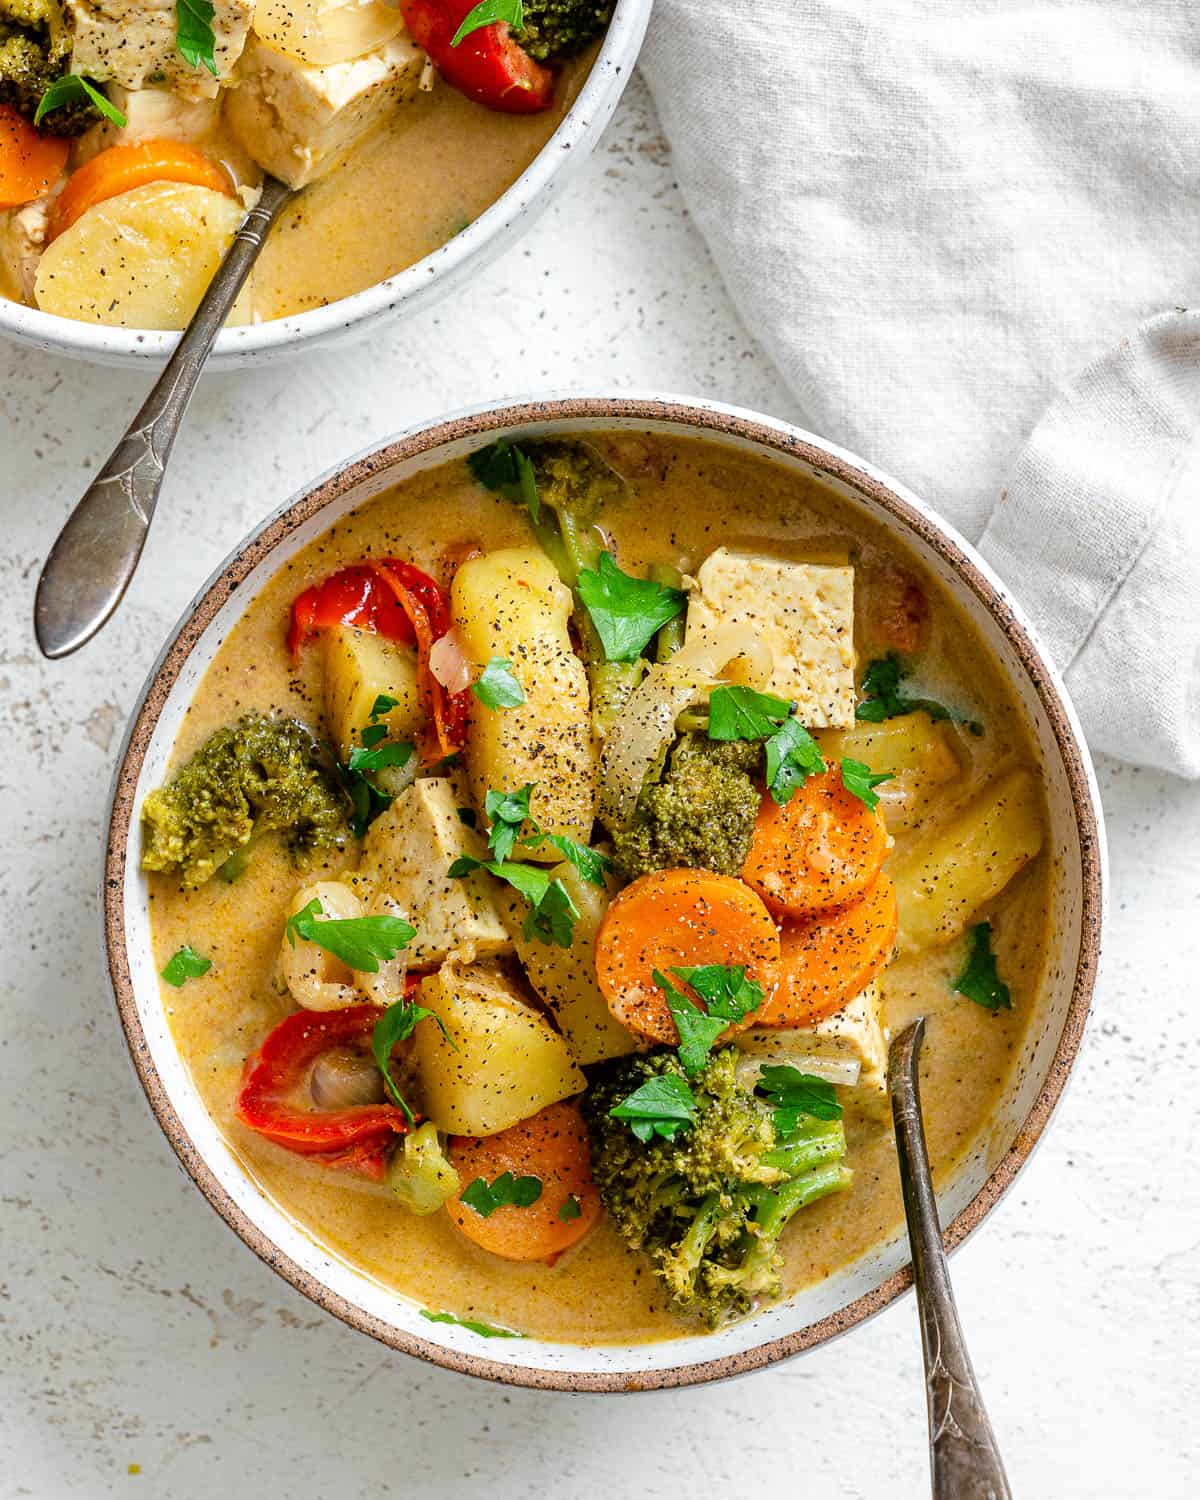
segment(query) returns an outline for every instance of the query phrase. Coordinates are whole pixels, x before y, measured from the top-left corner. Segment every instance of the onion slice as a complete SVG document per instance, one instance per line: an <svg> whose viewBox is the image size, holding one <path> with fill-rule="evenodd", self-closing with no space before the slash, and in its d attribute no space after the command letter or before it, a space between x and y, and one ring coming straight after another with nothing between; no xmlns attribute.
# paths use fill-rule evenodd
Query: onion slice
<svg viewBox="0 0 1200 1500"><path fill-rule="evenodd" d="M431 674L452 694L462 692L471 684L471 666L456 630L452 628L435 642L430 649L429 663Z"/></svg>

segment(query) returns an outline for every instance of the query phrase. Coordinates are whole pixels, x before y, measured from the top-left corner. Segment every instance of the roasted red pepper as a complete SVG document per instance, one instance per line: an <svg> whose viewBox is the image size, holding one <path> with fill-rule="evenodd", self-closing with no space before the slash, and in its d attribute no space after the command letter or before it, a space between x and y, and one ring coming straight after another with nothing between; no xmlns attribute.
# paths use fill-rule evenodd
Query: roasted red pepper
<svg viewBox="0 0 1200 1500"><path fill-rule="evenodd" d="M321 1054L334 1047L359 1046L369 1049L374 1028L382 1013L377 1006L365 1004L327 1012L300 1011L287 1017L271 1031L247 1066L235 1113L241 1123L275 1143L327 1165L353 1169L381 1180L393 1138L406 1134L410 1126L402 1110L392 1103L361 1105L335 1110L304 1109L295 1100L305 1086L311 1067Z"/></svg>
<svg viewBox="0 0 1200 1500"><path fill-rule="evenodd" d="M400 9L411 38L429 57L446 82L469 98L493 110L517 114L539 113L552 105L554 94L554 73L528 55L512 37L505 22L497 22L478 28L463 38L457 47L450 45L461 24L474 7L474 0L400 0Z"/></svg>
<svg viewBox="0 0 1200 1500"><path fill-rule="evenodd" d="M399 606L391 590L386 587L371 564L357 564L341 570L299 595L293 603L287 642L289 652L296 657L305 640L322 629L344 624L410 644L415 638L407 616Z"/></svg>

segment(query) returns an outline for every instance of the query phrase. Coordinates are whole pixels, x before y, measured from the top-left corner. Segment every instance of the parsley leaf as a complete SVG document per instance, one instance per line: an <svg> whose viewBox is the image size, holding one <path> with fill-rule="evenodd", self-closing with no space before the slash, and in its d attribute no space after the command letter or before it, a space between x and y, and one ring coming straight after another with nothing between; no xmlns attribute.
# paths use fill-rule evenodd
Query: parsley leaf
<svg viewBox="0 0 1200 1500"><path fill-rule="evenodd" d="M763 1003L764 992L756 982L747 978L745 967L710 964L685 968L675 967L670 971L695 991L706 1004L703 1011L689 997L678 990L657 970L653 971L654 983L663 991L680 1037L678 1055L686 1072L693 1077L703 1069L714 1044L731 1023L739 1022Z"/></svg>
<svg viewBox="0 0 1200 1500"><path fill-rule="evenodd" d="M211 961L195 952L190 946L185 944L178 949L170 958L161 973L162 979L174 987L181 987L188 979L201 977L212 968Z"/></svg>
<svg viewBox="0 0 1200 1500"><path fill-rule="evenodd" d="M671 1141L679 1131L693 1122L697 1103L686 1081L671 1073L650 1077L630 1095L609 1111L611 1117L628 1122L635 1136L643 1142L648 1142L656 1135Z"/></svg>
<svg viewBox="0 0 1200 1500"><path fill-rule="evenodd" d="M482 1217L487 1218L499 1208L505 1206L528 1207L540 1199L543 1189L543 1182L538 1177L530 1175L515 1177L511 1171L505 1171L489 1185L484 1177L475 1178L460 1194L460 1200Z"/></svg>
<svg viewBox="0 0 1200 1500"><path fill-rule="evenodd" d="M549 842L577 869L584 880L596 886L604 886L606 873L613 869L613 860L599 850L594 850L564 835L546 834L539 833L530 843L535 845L544 839Z"/></svg>
<svg viewBox="0 0 1200 1500"><path fill-rule="evenodd" d="M485 487L525 506L535 524L540 521L541 511L533 463L519 447L506 438L468 455L467 464L474 478Z"/></svg>
<svg viewBox="0 0 1200 1500"><path fill-rule="evenodd" d="M373 735L373 730L378 729L386 736L386 729L383 725L370 726L362 731L364 747L352 747L346 769L360 774L390 767L402 767L407 764L413 753L412 744L395 742L379 745L377 740L381 737Z"/></svg>
<svg viewBox="0 0 1200 1500"><path fill-rule="evenodd" d="M901 691L900 684L905 671L898 653L892 652L885 657L872 660L865 670L861 685L864 698L856 707L856 719L869 722L877 722L914 712L923 711L933 720L947 720L964 723L973 735L984 734L983 725L966 714L929 698L910 696Z"/></svg>
<svg viewBox="0 0 1200 1500"><path fill-rule="evenodd" d="M479 678L471 687L472 694L488 708L496 709L517 707L525 702L525 693L520 683L512 673L513 662L509 659L494 657L489 660Z"/></svg>
<svg viewBox="0 0 1200 1500"><path fill-rule="evenodd" d="M808 1116L823 1120L841 1119L843 1110L832 1084L813 1075L803 1073L791 1065L762 1065L757 1087L774 1109L777 1135L782 1139L795 1132L801 1117Z"/></svg>
<svg viewBox="0 0 1200 1500"><path fill-rule="evenodd" d="M609 551L600 554L597 570L580 569L577 582L577 593L586 608L603 646L606 658L610 662L634 662L658 630L684 611L686 600L685 591L647 579L636 578L620 570Z"/></svg>
<svg viewBox="0 0 1200 1500"><path fill-rule="evenodd" d="M378 694L371 708L369 717L374 722L399 706L399 700L387 694ZM363 736L365 743L365 730Z"/></svg>
<svg viewBox="0 0 1200 1500"><path fill-rule="evenodd" d="M371 1044L373 1057L383 1078L386 1090L403 1112L410 1125L415 1122L413 1112L398 1090L391 1073L391 1055L395 1046L409 1037L420 1021L430 1018L435 1020L450 1046L457 1052L457 1046L441 1019L433 1012L411 1001L399 1000L388 1006L374 1026Z"/></svg>
<svg viewBox="0 0 1200 1500"><path fill-rule="evenodd" d="M710 695L708 735L710 739L726 741L767 739L775 735L792 714L795 705L775 696L761 693L744 686L732 685L716 687Z"/></svg>
<svg viewBox="0 0 1200 1500"><path fill-rule="evenodd" d="M42 94L35 111L33 122L35 126L39 125L47 114L66 104L78 102L89 102L108 120L122 128L127 124L126 116L109 101L104 94L82 75L72 73L63 75L53 81Z"/></svg>
<svg viewBox="0 0 1200 1500"><path fill-rule="evenodd" d="M478 29L496 22L503 22L515 29L521 29L524 23L523 0L481 0L466 16L451 41L451 46L456 48L467 35Z"/></svg>
<svg viewBox="0 0 1200 1500"><path fill-rule="evenodd" d="M569 1222L579 1218L582 1213L582 1207L577 1197L571 1193L561 1206L557 1216L560 1221Z"/></svg>
<svg viewBox="0 0 1200 1500"><path fill-rule="evenodd" d="M352 815L349 820L350 830L355 837L363 838L370 824L391 805L394 796L378 788L367 773L390 767L402 767L407 764L413 752L413 747L407 743L381 744L387 738L388 728L377 721L397 706L400 701L386 694L379 694L374 701L369 716L371 722L360 731L361 747L351 747L348 763L335 762L338 777L351 803Z"/></svg>
<svg viewBox="0 0 1200 1500"><path fill-rule="evenodd" d="M809 732L794 717L789 717L776 732L766 740L766 783L771 796L778 805L785 806L810 775L822 773L826 768L818 745Z"/></svg>
<svg viewBox="0 0 1200 1500"><path fill-rule="evenodd" d="M556 878L552 880L547 870L541 867L509 860L501 861L483 861L469 855L462 855L452 863L447 872L448 878L464 878L480 868L512 886L529 904L531 909L524 924L524 934L527 939L568 948L572 945L575 925L581 915L565 886Z"/></svg>
<svg viewBox="0 0 1200 1500"><path fill-rule="evenodd" d="M693 1077L703 1070L714 1043L727 1028L728 1022L724 1017L707 1015L687 996L673 986L656 968L653 972L654 983L664 992L669 1010L679 1035L678 1054L681 1063L689 1077Z"/></svg>
<svg viewBox="0 0 1200 1500"><path fill-rule="evenodd" d="M354 918L316 920L324 914L320 900L314 897L306 906L288 918L285 931L289 942L294 948L297 938L306 940L331 953L356 972L377 973L380 960L391 960L415 935L416 929L402 919L384 914Z"/></svg>
<svg viewBox="0 0 1200 1500"><path fill-rule="evenodd" d="M517 791L509 792L490 790L485 795L485 812L490 824L488 844L495 854L497 860L502 862L508 859L518 839L521 827L530 817L530 798L535 786L531 783Z"/></svg>
<svg viewBox="0 0 1200 1500"><path fill-rule="evenodd" d="M966 966L954 981L952 988L993 1013L1012 1008L1010 988L999 977L996 960L991 948L991 928L989 922L985 921L974 925L969 930L969 952Z"/></svg>
<svg viewBox="0 0 1200 1500"><path fill-rule="evenodd" d="M893 778L893 772L873 773L865 763L851 758L844 758L841 762L841 777L845 790L857 797L873 810L878 804L880 799L872 788Z"/></svg>
<svg viewBox="0 0 1200 1500"><path fill-rule="evenodd" d="M178 50L188 64L195 69L203 65L215 78L218 73L215 58L216 39L213 23L216 8L211 0L176 0L176 43Z"/></svg>
<svg viewBox="0 0 1200 1500"><path fill-rule="evenodd" d="M438 1312L427 1309L419 1309L420 1316L431 1322L458 1326L486 1338L526 1338L525 1334L501 1328L476 1320L460 1318L447 1312Z"/></svg>

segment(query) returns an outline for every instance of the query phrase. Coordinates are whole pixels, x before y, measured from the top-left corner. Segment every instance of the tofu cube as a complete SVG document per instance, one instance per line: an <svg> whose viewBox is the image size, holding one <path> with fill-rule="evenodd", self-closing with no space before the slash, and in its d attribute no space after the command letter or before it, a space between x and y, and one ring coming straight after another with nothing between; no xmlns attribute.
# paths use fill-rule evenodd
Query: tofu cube
<svg viewBox="0 0 1200 1500"><path fill-rule="evenodd" d="M294 188L304 186L337 164L354 145L417 92L425 55L403 34L357 59L325 65L308 64L284 54L252 35L239 64L237 84L226 102L225 117L240 145L262 167Z"/></svg>
<svg viewBox="0 0 1200 1500"><path fill-rule="evenodd" d="M425 969L442 963L455 951L472 949L480 957L511 953L514 946L497 908L490 876L480 871L461 879L446 876L451 863L465 853L480 859L486 852L479 836L459 820L458 809L465 801L452 779L442 778L418 779L367 830L358 875L403 906L417 932L406 951L412 966Z"/></svg>
<svg viewBox="0 0 1200 1500"><path fill-rule="evenodd" d="M855 701L854 602L854 567L792 562L738 554L723 547L714 551L700 567L688 609L687 640L705 637L726 624L749 626L772 650L775 670L766 691L797 703L797 718L808 728L849 728L854 722Z"/></svg>
<svg viewBox="0 0 1200 1500"><path fill-rule="evenodd" d="M203 65L193 68L179 52L176 40L176 0L65 0L66 19L73 36L71 71L101 82L114 81L131 90L159 84L187 97L215 98L220 83L228 80L245 47L253 15L253 0L214 0L215 76Z"/></svg>

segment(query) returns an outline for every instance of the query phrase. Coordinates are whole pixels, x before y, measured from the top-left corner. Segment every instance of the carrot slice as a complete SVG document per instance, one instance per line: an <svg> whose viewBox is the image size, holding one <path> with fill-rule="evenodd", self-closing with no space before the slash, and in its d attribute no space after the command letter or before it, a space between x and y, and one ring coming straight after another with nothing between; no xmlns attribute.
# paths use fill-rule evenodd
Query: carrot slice
<svg viewBox="0 0 1200 1500"><path fill-rule="evenodd" d="M492 1254L511 1261L553 1261L588 1232L599 1217L601 1204L592 1176L587 1132L579 1108L571 1102L558 1102L510 1128L489 1137L450 1137L447 1151L464 1190L481 1177L490 1186L505 1173L538 1178L542 1192L529 1206L507 1205L498 1207L485 1217L457 1196L446 1205L454 1223L467 1237Z"/></svg>
<svg viewBox="0 0 1200 1500"><path fill-rule="evenodd" d="M597 982L614 1017L629 1029L659 1043L678 1044L679 1036L664 994L653 982L655 968L669 977L671 968L716 964L745 967L747 973L769 996L779 975L780 939L774 921L758 896L738 879L701 870L677 869L648 873L630 884L610 904L596 936ZM741 1025L753 1024L753 1012Z"/></svg>
<svg viewBox="0 0 1200 1500"><path fill-rule="evenodd" d="M196 148L173 140L151 140L134 144L113 146L101 152L74 172L55 204L50 223L50 238L59 235L90 208L101 202L152 182L164 180L192 184L233 196L233 185L228 175Z"/></svg>
<svg viewBox="0 0 1200 1500"><path fill-rule="evenodd" d="M887 964L895 948L898 930L898 910L894 886L886 874L880 874L858 902L785 924L781 932L781 972L776 990L753 1019L757 1026L808 1027L839 1011L860 993Z"/></svg>
<svg viewBox="0 0 1200 1500"><path fill-rule="evenodd" d="M55 183L65 169L70 143L65 139L41 134L12 106L0 105L0 208L10 208L25 204L41 196Z"/></svg>
<svg viewBox="0 0 1200 1500"><path fill-rule="evenodd" d="M768 794L761 803L750 850L740 875L759 893L770 908L779 915L802 917L856 900L863 895L878 874L890 846L882 816L844 788L838 766L819 776L809 777L782 808Z"/></svg>

